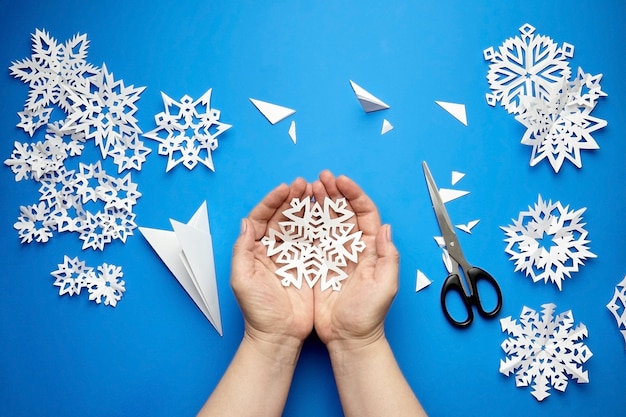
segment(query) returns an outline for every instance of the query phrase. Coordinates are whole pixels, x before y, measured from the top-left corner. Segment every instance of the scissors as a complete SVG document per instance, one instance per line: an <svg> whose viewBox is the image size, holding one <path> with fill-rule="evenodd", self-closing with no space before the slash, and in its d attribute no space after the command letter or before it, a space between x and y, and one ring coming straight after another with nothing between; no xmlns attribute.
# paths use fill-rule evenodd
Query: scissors
<svg viewBox="0 0 626 417"><path fill-rule="evenodd" d="M500 312L502 305L502 295L501 290L495 279L483 269L470 265L463 254L460 243L451 222L435 183L426 162L423 162L423 168L430 196L436 216L446 247L451 259L452 270L444 282L441 293L441 304L444 314L449 322L455 326L465 328L472 323L474 316L472 305L476 308L480 316L484 318L493 318ZM453 291L459 294L467 313L467 319L458 322L449 312L446 302L448 293ZM478 281L485 281L494 289L497 297L497 305L490 311L485 311L480 299L477 285ZM468 286L466 287L461 278L462 271Z"/></svg>

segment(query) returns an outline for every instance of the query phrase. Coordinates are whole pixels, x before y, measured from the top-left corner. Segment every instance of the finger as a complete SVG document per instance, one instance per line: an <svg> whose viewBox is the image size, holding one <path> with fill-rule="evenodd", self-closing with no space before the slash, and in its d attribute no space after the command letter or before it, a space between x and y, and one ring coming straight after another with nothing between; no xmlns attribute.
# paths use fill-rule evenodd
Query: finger
<svg viewBox="0 0 626 417"><path fill-rule="evenodd" d="M376 235L380 229L381 221L378 211L374 203L354 181L343 174L336 179L336 186L340 193L346 197L356 216L358 225L365 235Z"/></svg>
<svg viewBox="0 0 626 417"><path fill-rule="evenodd" d="M282 207L290 193L290 187L283 183L278 186L265 196L259 204L252 209L248 217L252 224L255 239L259 239L265 235L268 223L276 214L277 211Z"/></svg>
<svg viewBox="0 0 626 417"><path fill-rule="evenodd" d="M390 225L383 225L379 230L376 239L376 249L378 257L375 270L374 279L382 282L388 285L393 297L397 293L398 285L399 254L391 238L391 229Z"/></svg>
<svg viewBox="0 0 626 417"><path fill-rule="evenodd" d="M254 230L249 219L243 218L241 222L241 228L240 233L233 247L233 254L231 264L231 284L235 292L240 279L248 277L252 275L254 260L254 245L255 241Z"/></svg>

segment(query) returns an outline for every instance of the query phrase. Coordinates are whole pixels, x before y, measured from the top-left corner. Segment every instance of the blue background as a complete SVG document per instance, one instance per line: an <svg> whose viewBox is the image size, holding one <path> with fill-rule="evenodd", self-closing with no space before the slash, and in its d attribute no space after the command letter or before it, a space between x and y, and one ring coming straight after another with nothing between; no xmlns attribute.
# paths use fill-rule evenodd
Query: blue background
<svg viewBox="0 0 626 417"><path fill-rule="evenodd" d="M165 174L166 157L158 156L155 141L144 140L153 150L142 170L131 175L143 194L134 210L140 226L169 228L169 217L186 222L204 199L208 202L224 331L220 338L138 232L125 243L113 242L103 252L83 251L76 233L57 234L48 244L21 244L13 227L21 206L38 200L37 185L31 181L15 182L9 167L1 167L0 415L130 416L194 415L225 371L243 333L242 317L229 286L230 257L241 219L274 186L301 176L312 182L323 168L352 176L378 205L384 222L391 223L401 256L400 289L386 321L386 332L402 370L430 416L625 415L626 357L623 340L606 306L624 273L625 196L626 102L626 1L582 1L326 1L157 1L0 1L0 119L0 156L9 158L15 141L31 140L17 125L29 88L9 75L10 62L31 56L31 32L43 27L61 43L77 33L86 33L90 42L88 61L97 66L106 65L124 84L147 87L138 103L139 125L145 133L155 127L154 115L163 110L160 90L177 99L186 94L196 98L213 87L212 104L233 127L220 137L214 156L215 173L200 165L190 172L181 165ZM589 327L589 384L570 383L565 393L555 392L541 403L498 371L503 335L498 320L477 320L470 329L461 332L445 322L439 306L439 290L445 274L439 249L431 239L438 231L420 167L426 159L440 187L448 186L452 169L468 174L456 187L472 193L447 205L455 224L481 219L471 235L460 233L467 258L496 275L504 294L503 316L518 317L524 304L538 311L544 303L555 302L558 313L572 308L575 321ZM530 148L518 143L525 130L503 108L486 105L488 63L481 52L519 34L518 28L528 22L550 38L576 46L570 67L603 74L602 87L610 96L600 100L592 115L608 120L608 126L593 134L601 149L582 152L583 169L566 162L557 176L546 161L530 168ZM517 274L504 251L504 227L540 195L576 209L584 207L591 251L598 255L563 284L563 291ZM312 337L304 346L284 414L288 416L342 415L326 349ZM86 296L60 297L50 275L65 255L78 256L93 267L105 262L123 266L127 291L116 308L91 303ZM289 120L271 126L249 102L249 96L296 109L298 141L294 146L287 134ZM349 85L350 78L392 106L388 111L364 114ZM467 128L438 107L434 100L466 103L469 124ZM419 268L435 282L428 289L415 294L415 271ZM379 135L383 117L396 127L385 136ZM111 159L103 165L115 173ZM43 128L32 140L43 140Z"/></svg>

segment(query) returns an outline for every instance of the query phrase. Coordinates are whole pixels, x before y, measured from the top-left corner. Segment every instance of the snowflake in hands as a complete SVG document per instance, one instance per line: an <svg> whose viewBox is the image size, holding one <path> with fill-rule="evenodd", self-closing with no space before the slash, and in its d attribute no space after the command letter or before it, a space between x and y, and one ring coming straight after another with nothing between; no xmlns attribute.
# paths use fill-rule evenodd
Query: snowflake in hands
<svg viewBox="0 0 626 417"><path fill-rule="evenodd" d="M93 139L95 143L100 149L103 158L107 157L110 151L120 144L123 136L141 132L134 115L137 110L136 103L145 87L124 86L123 80L115 81L113 73L109 73L104 63L102 68L97 74L86 79L85 83L74 88L68 88L68 94L71 105L70 113L62 130L68 132L79 132L85 135L85 139Z"/></svg>
<svg viewBox="0 0 626 417"><path fill-rule="evenodd" d="M535 28L529 24L525 24L519 29L522 37L508 38L496 51L492 46L484 50L484 58L490 62L487 78L492 92L486 95L487 101L493 107L498 101L510 113L520 113L520 96L528 95L539 97L548 93L551 84L560 80L569 78L571 71L566 59L573 57L574 49L572 45L565 43L560 47L551 39L546 36L535 34Z"/></svg>
<svg viewBox="0 0 626 417"><path fill-rule="evenodd" d="M96 74L99 69L86 62L87 52L89 42L86 35L78 34L63 44L60 44L44 30L37 29L32 36L32 57L13 62L10 67L11 75L28 84L30 89L24 112L19 114L22 121L19 125L32 136L33 132L44 123L31 123L32 120L46 120L51 110L50 106L56 104L67 113L71 110L66 87L73 89L83 87L86 78Z"/></svg>
<svg viewBox="0 0 626 417"><path fill-rule="evenodd" d="M92 279L93 268L86 266L84 261L80 261L77 257L70 259L68 256L64 256L64 260L62 264L58 264L58 269L52 272L51 274L55 279L54 286L59 287L59 295L67 294L71 296L80 294L82 288L85 288L88 281Z"/></svg>
<svg viewBox="0 0 626 417"><path fill-rule="evenodd" d="M275 262L281 266L276 272L282 279L283 286L293 285L300 289L304 280L312 288L319 280L322 292L327 289L341 290L341 282L348 276L344 270L349 261L357 262L358 253L364 251L365 245L361 239L362 231L352 232L356 225L347 221L354 216L344 197L335 201L328 198L324 200L323 206L318 202L311 204L310 197L302 200L295 198L291 201L290 207L282 213L289 220L279 222L279 231L270 228L269 235L262 238L262 243L267 247L267 256L276 256Z"/></svg>
<svg viewBox="0 0 626 417"><path fill-rule="evenodd" d="M589 383L588 372L583 369L583 365L593 354L581 340L587 337L587 328L582 323L573 329L574 320L571 309L554 317L555 304L543 304L541 315L534 310L524 306L518 323L509 316L500 320L502 330L511 336L503 342L501 346L507 356L506 360L500 360L500 373L507 376L516 372L516 387L524 387L534 384L531 394L540 402L550 395L550 386L564 393L568 383L568 376L580 383Z"/></svg>
<svg viewBox="0 0 626 417"><path fill-rule="evenodd" d="M87 281L87 286L89 293L89 299L96 302L98 304L103 303L115 307L125 291L125 282L122 280L123 274L121 267L104 263L97 268L99 274L92 274Z"/></svg>
<svg viewBox="0 0 626 417"><path fill-rule="evenodd" d="M601 89L599 82L602 76L601 74L594 76L584 73L580 67L575 81L568 81L564 79L550 87L547 95L539 97L531 96L520 96L522 110L516 117L527 129L520 143L533 147L530 165L534 166L543 159L547 159L557 174L566 158L576 166L581 169L582 165L580 150L591 150L600 148L590 133L607 126L607 121L593 117L590 113L594 109L597 99L607 95Z"/></svg>
<svg viewBox="0 0 626 417"><path fill-rule="evenodd" d="M624 339L626 345L626 275L623 280L615 286L615 291L611 301L607 304L607 308L611 311L617 322L618 327Z"/></svg>
<svg viewBox="0 0 626 417"><path fill-rule="evenodd" d="M218 136L231 127L230 125L220 122L220 111L210 108L211 88L201 97L195 101L186 94L178 103L162 92L165 110L155 116L157 128L143 135L159 142L158 154L168 156L166 172L181 163L190 170L200 163L215 171L211 153L218 147Z"/></svg>
<svg viewBox="0 0 626 417"><path fill-rule="evenodd" d="M569 210L569 206L563 207L560 202L544 201L540 195L538 201L533 208L529 207L529 211L521 212L517 220L513 220L514 224L502 228L506 234L507 247L505 251L515 263L515 271L522 271L536 282L543 279L544 283L549 281L556 284L560 291L562 282L566 277L571 277L571 272L577 272L585 259L597 257L588 248L587 231L583 228L582 215L586 209L575 210Z"/></svg>

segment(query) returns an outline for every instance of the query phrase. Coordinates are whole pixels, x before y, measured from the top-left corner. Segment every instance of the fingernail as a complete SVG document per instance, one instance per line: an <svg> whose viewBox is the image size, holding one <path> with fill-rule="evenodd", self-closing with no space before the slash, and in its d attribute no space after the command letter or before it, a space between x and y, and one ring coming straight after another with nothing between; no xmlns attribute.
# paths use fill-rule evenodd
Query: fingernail
<svg viewBox="0 0 626 417"><path fill-rule="evenodd" d="M240 234L244 234L246 232L247 228L247 223L246 218L242 218L240 225Z"/></svg>
<svg viewBox="0 0 626 417"><path fill-rule="evenodd" d="M392 236L391 225L387 225L386 236L388 240L388 241L392 241Z"/></svg>

